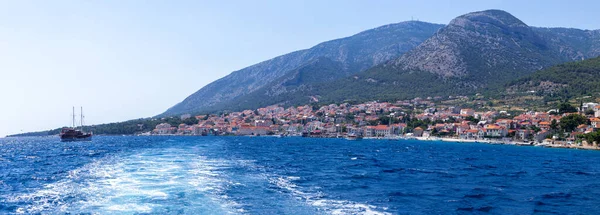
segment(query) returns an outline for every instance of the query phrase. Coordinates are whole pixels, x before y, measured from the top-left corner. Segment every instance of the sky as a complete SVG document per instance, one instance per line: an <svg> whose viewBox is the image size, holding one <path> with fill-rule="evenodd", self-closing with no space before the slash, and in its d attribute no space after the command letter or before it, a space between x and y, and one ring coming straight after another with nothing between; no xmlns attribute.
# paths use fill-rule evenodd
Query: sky
<svg viewBox="0 0 600 215"><path fill-rule="evenodd" d="M309 48L321 42L348 36L379 26L413 19L428 22L446 24L455 17L470 12L491 9L506 10L529 25L541 27L570 27L584 29L600 29L599 15L600 1L529 0L508 1L492 0L405 1L401 0L330 0L272 1L258 0L222 1L184 0L168 1L148 0L28 1L0 0L0 137L10 134L51 129L71 124L71 108L83 106L87 124L97 124L149 117L159 114L209 83L234 71L271 58L297 50Z"/></svg>

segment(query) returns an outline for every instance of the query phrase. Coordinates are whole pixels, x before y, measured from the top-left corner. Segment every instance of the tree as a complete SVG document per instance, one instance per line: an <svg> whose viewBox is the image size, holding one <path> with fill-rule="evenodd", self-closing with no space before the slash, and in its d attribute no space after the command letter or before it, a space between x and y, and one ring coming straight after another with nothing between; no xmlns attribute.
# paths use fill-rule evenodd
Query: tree
<svg viewBox="0 0 600 215"><path fill-rule="evenodd" d="M366 122L369 124L367 125L374 126L378 125L379 121L377 120L371 120Z"/></svg>
<svg viewBox="0 0 600 215"><path fill-rule="evenodd" d="M559 126L556 120L557 119L553 119L551 122L550 127L553 131L554 130L558 129L558 125Z"/></svg>
<svg viewBox="0 0 600 215"><path fill-rule="evenodd" d="M561 128L562 129L567 132L572 132L578 126L587 122L587 120L584 116L577 114L572 114L562 118L559 124Z"/></svg>
<svg viewBox="0 0 600 215"><path fill-rule="evenodd" d="M558 108L559 110L559 114L568 113L573 113L577 112L577 108L576 108L570 104L566 102L562 103L561 103Z"/></svg>
<svg viewBox="0 0 600 215"><path fill-rule="evenodd" d="M382 116L380 116L379 119L380 124L384 125L388 125L390 123L390 119L391 119L391 123L394 124L394 123L398 123L400 121L397 118L388 116L386 115Z"/></svg>
<svg viewBox="0 0 600 215"><path fill-rule="evenodd" d="M597 132L594 132L582 135L581 137L585 138L588 142L590 144L592 144L594 142L600 143L600 131L595 131Z"/></svg>
<svg viewBox="0 0 600 215"><path fill-rule="evenodd" d="M437 128L434 127L431 133L433 135L437 135L438 133L438 132Z"/></svg>
<svg viewBox="0 0 600 215"><path fill-rule="evenodd" d="M472 116L468 116L464 118L466 119L465 120L475 123L478 123L480 120Z"/></svg>
<svg viewBox="0 0 600 215"><path fill-rule="evenodd" d="M189 118L188 118L184 120L183 121L184 124L189 125L193 125L198 123L198 119L194 118L196 117L191 117Z"/></svg>
<svg viewBox="0 0 600 215"><path fill-rule="evenodd" d="M353 114L348 113L348 114L345 115L345 119L348 121L354 121L355 117Z"/></svg>
<svg viewBox="0 0 600 215"><path fill-rule="evenodd" d="M593 109L589 109L585 111L585 115L594 115L595 113Z"/></svg>
<svg viewBox="0 0 600 215"><path fill-rule="evenodd" d="M542 131L540 130L542 129L534 125L533 125L529 128L532 130L537 133L538 132Z"/></svg>

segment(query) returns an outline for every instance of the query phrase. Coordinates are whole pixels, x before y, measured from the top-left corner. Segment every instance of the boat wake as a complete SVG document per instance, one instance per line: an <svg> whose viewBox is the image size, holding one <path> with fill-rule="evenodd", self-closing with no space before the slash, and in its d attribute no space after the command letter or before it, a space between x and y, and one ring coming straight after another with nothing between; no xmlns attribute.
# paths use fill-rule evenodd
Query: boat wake
<svg viewBox="0 0 600 215"><path fill-rule="evenodd" d="M300 180L300 177L292 176L280 177L282 176L270 177L270 183L275 185L283 191L281 192L286 192L314 207L318 208L319 211L330 214L353 214L376 215L386 215L392 213L385 212L386 208L379 208L376 206L344 200L327 199L325 194L316 187L311 190L306 191L302 191L302 188L297 185L294 181Z"/></svg>
<svg viewBox="0 0 600 215"><path fill-rule="evenodd" d="M6 202L19 206L12 211L23 214L61 214L65 213L80 214L136 214L140 213L163 214L247 214L270 212L288 214L389 214L386 208L345 200L332 199L318 187L301 187L301 177L285 176L278 175L275 170L259 165L253 160L218 159L206 157L206 149L184 146L182 147L144 149L126 153L119 153L103 157L68 172L65 177L55 182L47 184L39 189L3 196Z"/></svg>
<svg viewBox="0 0 600 215"><path fill-rule="evenodd" d="M227 168L226 163L207 159L198 155L186 153L185 150L169 149L171 151L158 154L150 152L145 152L122 157L107 157L74 170L70 171L67 177L57 182L49 184L42 189L29 193L16 194L7 198L8 202L23 203L15 212L20 213L116 213L156 213L163 214L167 213L204 214L230 214L242 212L236 207L236 203L229 200L224 193L224 188L229 182L220 177L220 169Z"/></svg>

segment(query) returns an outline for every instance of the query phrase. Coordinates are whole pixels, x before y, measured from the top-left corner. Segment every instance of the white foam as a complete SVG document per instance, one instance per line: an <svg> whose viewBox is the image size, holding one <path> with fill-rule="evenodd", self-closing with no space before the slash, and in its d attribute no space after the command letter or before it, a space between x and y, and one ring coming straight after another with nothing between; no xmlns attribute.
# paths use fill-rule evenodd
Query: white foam
<svg viewBox="0 0 600 215"><path fill-rule="evenodd" d="M126 204L122 204L124 205L114 205L107 207L108 210L113 211L131 212L135 212L148 213L152 211L152 206L148 205L127 204Z"/></svg>
<svg viewBox="0 0 600 215"><path fill-rule="evenodd" d="M379 211L377 206L353 202L353 201L326 199L322 198L323 195L319 192L315 192L301 191L299 186L292 182L301 178L296 176L277 177L271 177L269 181L278 187L283 189L304 200L308 204L321 209L329 213L338 215L339 214L352 214L375 215L386 215L391 213L383 211ZM388 208L380 208L385 210Z"/></svg>
<svg viewBox="0 0 600 215"><path fill-rule="evenodd" d="M30 204L14 211L18 213L62 213L66 212L77 213L108 213L120 211L130 213L150 213L163 207L163 205L147 203L153 200L167 200L171 198L176 199L174 193L187 192L200 192L203 199L194 199L188 209L207 207L211 210L217 210L220 206L221 210L212 213L240 213L240 209L224 194L224 183L232 183L220 178L219 168L227 167L227 162L207 159L203 157L187 153L181 153L186 149L169 149L174 151L166 152L161 156L149 156L146 152L120 157L109 157L87 164L80 168L70 171L65 179L47 185L43 188L30 193L15 194L7 199L11 202L24 202ZM71 201L74 197L78 201Z"/></svg>

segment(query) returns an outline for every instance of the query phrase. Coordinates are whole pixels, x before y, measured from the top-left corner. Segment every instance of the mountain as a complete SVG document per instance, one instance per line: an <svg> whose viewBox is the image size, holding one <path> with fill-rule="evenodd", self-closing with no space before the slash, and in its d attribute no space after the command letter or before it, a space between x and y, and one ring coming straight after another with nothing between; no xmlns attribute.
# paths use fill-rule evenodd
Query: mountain
<svg viewBox="0 0 600 215"><path fill-rule="evenodd" d="M543 70L537 71L525 77L512 81L507 84L506 91L510 94L529 94L534 93L540 96L553 97L563 99L585 96L600 97L600 57L557 65Z"/></svg>
<svg viewBox="0 0 600 215"><path fill-rule="evenodd" d="M566 62L592 58L600 55L600 31L563 28L549 28L531 27L509 13L501 10L487 10L470 13L457 17L408 51L397 51L395 56L389 54L377 61L357 61L341 60L334 50L344 47L348 43L349 38L328 42L300 52L321 53L321 55L314 54L309 58L303 58L302 62L296 60L293 69L288 67L276 77L268 77L260 84L245 92L216 103L211 103L195 110L210 111L252 109L273 104L288 105L298 105L312 102L331 103L346 101L391 100L430 96L471 95L476 93L495 94L503 93L507 83L529 75L536 71ZM380 56L382 48L366 48L372 43L368 36L380 36L378 41L395 33L380 34L384 27L364 32L351 37L358 41L362 41L358 47L372 51L362 55L369 59L374 56ZM412 25L425 23L406 22L395 25ZM350 68L351 62L363 62L358 66ZM396 41L400 38L407 41L405 34L389 42ZM319 48L325 44L333 48ZM249 79L252 84L257 80Z"/></svg>
<svg viewBox="0 0 600 215"><path fill-rule="evenodd" d="M461 79L463 83L478 87L483 87L538 70L547 66L570 60L554 51L548 41L545 40L530 27L507 12L498 10L489 10L466 14L453 19L448 25L416 48L391 63L393 70L405 70L430 72L446 78L454 78Z"/></svg>
<svg viewBox="0 0 600 215"><path fill-rule="evenodd" d="M233 110L252 109L271 105L279 103L283 105L296 104L303 104L318 101L316 97L310 96L317 86L323 86L352 74L351 72L344 72L341 63L325 57L320 57L310 61L296 69L290 71L287 75L265 84L264 86L254 91L243 96L238 97L226 102L206 108L205 111Z"/></svg>
<svg viewBox="0 0 600 215"><path fill-rule="evenodd" d="M318 101L324 103L332 103L346 101L384 100L405 99L417 97L432 96L466 95L478 93L500 93L505 83L527 75L542 68L569 61L584 59L600 55L599 48L598 31L558 28L543 28L531 27L505 11L489 10L466 14L458 17L414 49L397 58L346 78L307 85L293 90L280 90L278 94L270 93L271 89L263 89L236 99L218 109L246 109L275 104L292 105ZM276 82L266 86L280 86Z"/></svg>
<svg viewBox="0 0 600 215"><path fill-rule="evenodd" d="M362 71L395 58L417 46L440 29L443 25L414 21L387 25L365 31L349 37L330 41L319 44L309 49L297 51L262 62L234 72L218 80L207 85L188 97L183 101L167 110L163 115L173 115L204 111L223 105L228 102L256 91L270 84L276 85L286 77L293 75L302 70L304 74L311 72L301 68L313 67L317 64L327 62L335 64L336 69L329 72L330 79L339 78ZM297 85L301 85L302 80L298 79ZM278 93L275 88L273 93Z"/></svg>
<svg viewBox="0 0 600 215"><path fill-rule="evenodd" d="M398 58L336 83L321 86L310 92L320 97L322 101L332 102L351 100L381 99L385 100L402 99L427 96L471 95L477 93L491 94L501 92L506 83L547 67L566 62L600 56L598 31L558 28L543 28L531 27L505 11L495 10L487 10L459 16L417 47Z"/></svg>
<svg viewBox="0 0 600 215"><path fill-rule="evenodd" d="M538 28L536 27L532 29L543 39L548 42L549 46L553 51L570 60L581 60L593 57L600 56L600 30L585 30L570 28Z"/></svg>

